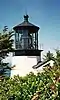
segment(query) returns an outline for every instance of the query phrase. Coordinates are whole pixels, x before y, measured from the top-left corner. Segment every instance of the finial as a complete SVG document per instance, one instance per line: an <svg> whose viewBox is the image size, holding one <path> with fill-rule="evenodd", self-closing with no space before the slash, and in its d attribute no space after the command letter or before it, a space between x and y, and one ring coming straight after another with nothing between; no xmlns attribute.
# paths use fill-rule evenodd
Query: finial
<svg viewBox="0 0 60 100"><path fill-rule="evenodd" d="M24 14L24 21L27 22L28 22L29 15L28 17L27 13L25 16Z"/></svg>
<svg viewBox="0 0 60 100"><path fill-rule="evenodd" d="M29 17L27 13L27 9L25 9L24 21L27 22L28 22L28 19Z"/></svg>

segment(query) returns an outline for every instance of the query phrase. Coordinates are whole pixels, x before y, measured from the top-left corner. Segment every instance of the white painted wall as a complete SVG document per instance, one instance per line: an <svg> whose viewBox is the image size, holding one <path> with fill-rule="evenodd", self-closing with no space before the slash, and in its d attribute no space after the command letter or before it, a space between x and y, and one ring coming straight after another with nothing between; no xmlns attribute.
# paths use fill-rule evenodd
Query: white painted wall
<svg viewBox="0 0 60 100"><path fill-rule="evenodd" d="M37 57L35 56L30 56L32 57L26 56L15 56L13 57L12 58L12 66L16 65L15 66L17 67L14 67L11 71L11 77L15 76L13 75L18 75L19 74L21 76L26 76L24 75L29 74L29 72L33 72L36 73L36 69L34 69L31 67L37 64Z"/></svg>
<svg viewBox="0 0 60 100"><path fill-rule="evenodd" d="M17 67L12 68L11 72L10 76L11 75L12 78L14 75L18 75L19 74L21 76L25 76L25 75L30 73L28 72L34 72L32 73L37 74L37 72L39 72L43 71L44 66L50 63L50 66L53 66L54 61L51 60L43 65L36 69L31 68L38 63L36 62L39 60L36 60L40 57L34 56L14 56L10 55L10 57L8 57L3 61L6 62L10 62L11 66L11 67L15 65Z"/></svg>

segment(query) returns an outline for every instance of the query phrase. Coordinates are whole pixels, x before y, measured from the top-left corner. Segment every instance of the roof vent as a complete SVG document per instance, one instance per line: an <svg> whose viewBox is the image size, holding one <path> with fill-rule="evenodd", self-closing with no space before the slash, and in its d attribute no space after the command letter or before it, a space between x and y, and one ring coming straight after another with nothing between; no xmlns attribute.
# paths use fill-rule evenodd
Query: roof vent
<svg viewBox="0 0 60 100"><path fill-rule="evenodd" d="M28 15L24 15L24 21L27 22L28 22L29 15L28 17Z"/></svg>

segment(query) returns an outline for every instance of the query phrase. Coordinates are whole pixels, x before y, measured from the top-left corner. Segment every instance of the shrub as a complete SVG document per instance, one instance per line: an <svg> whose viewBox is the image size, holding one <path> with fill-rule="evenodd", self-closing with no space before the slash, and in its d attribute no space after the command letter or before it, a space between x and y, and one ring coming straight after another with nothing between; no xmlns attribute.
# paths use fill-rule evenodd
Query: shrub
<svg viewBox="0 0 60 100"><path fill-rule="evenodd" d="M39 96L39 100L58 100L60 99L59 95L60 97L60 71L59 73L60 69L59 67L54 67L50 68L52 67L48 67L43 70L45 71L41 73L37 73L37 75L33 75L35 74L33 73L32 72L25 76L26 77L14 76L14 78L5 78L2 80L0 80L0 100L31 100L34 95L36 95L37 90L38 91L40 92Z"/></svg>

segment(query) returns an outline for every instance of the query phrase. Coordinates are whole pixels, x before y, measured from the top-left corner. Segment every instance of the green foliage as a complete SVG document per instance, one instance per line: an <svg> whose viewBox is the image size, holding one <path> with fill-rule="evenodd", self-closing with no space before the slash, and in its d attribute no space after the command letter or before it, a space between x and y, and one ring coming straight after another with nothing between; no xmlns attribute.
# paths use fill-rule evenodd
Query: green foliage
<svg viewBox="0 0 60 100"><path fill-rule="evenodd" d="M59 100L60 96L59 98L60 94L60 71L59 67L48 67L44 69L44 72L40 73L39 73L36 75L35 76L32 72L27 75L24 77L15 76L12 78L7 78L0 80L0 100L31 100L33 96L36 92L37 91L41 92L40 93L39 98L39 100Z"/></svg>
<svg viewBox="0 0 60 100"><path fill-rule="evenodd" d="M11 50L12 48L13 40L11 39L12 35L12 33L8 32L10 33L3 33L5 34L0 33L0 52L2 52L4 50Z"/></svg>
<svg viewBox="0 0 60 100"><path fill-rule="evenodd" d="M53 56L53 52L52 54L49 50L46 54L45 56L44 54L43 60L49 60L55 58Z"/></svg>
<svg viewBox="0 0 60 100"><path fill-rule="evenodd" d="M3 31L4 32L0 33L0 76L3 76L5 73L7 68L8 70L9 68L8 63L4 63L3 60L7 55L9 52L9 51L13 49L12 47L13 43L13 39L11 39L12 35L12 32L7 32L7 26L5 26Z"/></svg>
<svg viewBox="0 0 60 100"><path fill-rule="evenodd" d="M59 67L60 65L60 50L56 50L58 49L54 50L56 51L56 55L55 59Z"/></svg>
<svg viewBox="0 0 60 100"><path fill-rule="evenodd" d="M47 52L45 56L44 54L43 60L50 60L50 59L54 60L54 66L60 66L60 50L59 49L55 49L56 56L55 54L55 57L53 53L50 53L50 51Z"/></svg>

